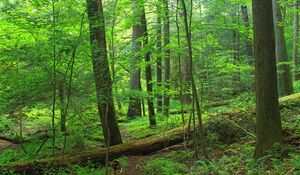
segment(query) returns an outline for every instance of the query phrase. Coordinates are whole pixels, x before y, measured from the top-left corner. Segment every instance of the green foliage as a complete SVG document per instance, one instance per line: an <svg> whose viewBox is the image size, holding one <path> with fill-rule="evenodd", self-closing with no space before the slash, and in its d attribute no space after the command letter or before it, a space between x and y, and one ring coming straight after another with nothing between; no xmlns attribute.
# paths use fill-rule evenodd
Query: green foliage
<svg viewBox="0 0 300 175"><path fill-rule="evenodd" d="M65 0L61 1L39 0L5 0L0 2L0 134L13 138L19 138L19 118L22 118L25 154L20 147L14 150L8 149L0 152L0 165L51 157L52 142L51 123L54 77L53 66L55 49L56 73L56 86L64 85L64 102L66 102L70 86L70 102L68 107L66 143L64 143L64 133L60 131L61 104L58 87L56 91L55 130L56 134L55 151L59 156L65 146L65 154L74 153L104 146L104 139L96 103L96 96L90 50L90 38L86 8L86 2L82 0ZM156 80L156 60L164 55L155 44L158 36L157 29L163 27L156 24L157 16L163 17L163 11L158 14L156 4L148 0L144 1L148 28L149 44L136 54L132 49L132 27L137 21L132 16L132 0L106 0L103 1L108 54L111 71L115 74L113 78L113 93L119 125L125 142L147 137L156 134L162 134L169 129L182 126L181 115L166 116L156 113L157 126L150 128L148 116L142 116L129 121L126 116L129 97L136 97L147 102L147 98L166 94L171 96L171 111L181 110L179 98L179 71L178 54L180 54L181 64L185 63L187 54L185 33L183 23L180 17L178 22L180 31L178 31L180 47L177 43L177 32L174 28L176 8L175 1L170 1L171 40L169 45L161 49L171 48L171 82L163 82L158 87ZM193 52L194 73L197 89L201 97L203 117L206 121L211 115L229 112L236 109L245 111L255 103L254 84L254 66L248 63L254 60L247 57L245 43L247 39L253 40L251 0L202 0L200 1L186 1L188 11L194 12L190 16ZM293 168L299 173L299 154L290 153L290 157L282 160L273 155L260 161L253 160L252 155L254 150L253 141L246 136L242 142L237 144L245 135L242 131L218 117L213 127L207 129L206 137L212 159L209 163L199 160L193 163L193 151L173 151L164 158L155 157L146 164L146 174L186 174L191 170L190 174L263 174L267 171L282 174ZM281 110L284 128L288 128L296 134L300 134L300 118L298 104L292 104ZM285 12L283 22L289 55L292 55L293 19L292 0L279 0ZM131 61L134 56L140 57L136 66L142 70L141 79L142 91L131 91L129 86ZM105 168L90 164L86 166L75 165L67 169L62 170L61 174L105 174ZM254 117L246 112L240 117L232 120L253 133ZM152 68L152 82L154 89L152 94L147 94L144 70L150 64ZM240 5L247 5L250 19L250 28L245 27L240 10ZM205 108L209 103L229 100L228 104L214 108ZM72 81L70 85L71 66L70 62L74 55L75 59ZM151 52L151 62L143 62L145 52ZM126 156L118 159L123 168L128 164ZM300 92L300 81L294 81L295 92ZM55 170L45 170L45 174L56 174ZM277 65L292 65L290 60ZM225 139L230 140L231 145L223 144ZM55 13L52 12L52 2L55 2ZM296 146L290 146L287 150L294 150ZM185 121L188 121L189 114L185 114ZM179 17L182 8L179 2ZM55 26L53 22L54 16L57 20ZM172 89L166 88L167 83ZM185 110L191 107L186 105ZM190 164L194 164L189 170ZM300 70L298 65L295 69Z"/></svg>
<svg viewBox="0 0 300 175"><path fill-rule="evenodd" d="M65 175L69 174L84 175L90 174L93 175L106 175L106 171L105 167L103 168L104 167L99 168L95 168L91 166L84 166L86 167L75 165L77 166L74 166L70 169L67 171L66 171ZM109 174L112 171L110 167L109 169ZM61 174L64 175L64 173Z"/></svg>
<svg viewBox="0 0 300 175"><path fill-rule="evenodd" d="M11 129L14 125L14 121L13 123L12 119L11 119L6 115L2 115L4 116L0 116L0 132L2 132L10 130L10 127Z"/></svg>
<svg viewBox="0 0 300 175"><path fill-rule="evenodd" d="M16 158L17 160L20 156L20 152L18 150L18 152L14 150L8 149L6 150L5 150L2 152L1 152L0 156L1 154L0 159L0 165L2 166L10 163L16 161Z"/></svg>
<svg viewBox="0 0 300 175"><path fill-rule="evenodd" d="M171 175L169 174L177 175L184 174L187 172L187 168L186 165L175 162L167 159L161 158L153 158L155 159L151 159L147 164L145 168L145 173L149 175Z"/></svg>

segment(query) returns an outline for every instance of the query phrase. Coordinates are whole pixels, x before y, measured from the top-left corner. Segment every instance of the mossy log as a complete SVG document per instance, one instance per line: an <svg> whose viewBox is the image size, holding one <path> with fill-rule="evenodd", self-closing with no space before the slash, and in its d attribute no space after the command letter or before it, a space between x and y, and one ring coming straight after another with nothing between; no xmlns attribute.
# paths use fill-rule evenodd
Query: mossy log
<svg viewBox="0 0 300 175"><path fill-rule="evenodd" d="M101 148L92 150L81 152L77 154L61 156L47 159L42 159L31 162L25 162L13 164L2 168L4 169L11 170L18 173L25 174L40 174L43 169L49 167L65 167L72 164L83 164L89 161L96 163L104 163L105 161L107 148ZM183 140L183 128L176 128L166 132L163 136L163 134L156 135L136 141L128 143L118 145L110 147L109 155L110 161L120 156L125 155L143 155L151 153L168 147L174 145L181 143Z"/></svg>
<svg viewBox="0 0 300 175"><path fill-rule="evenodd" d="M24 162L12 164L4 167L0 167L0 169L5 169L14 171L18 173L31 175L35 174L39 174L44 168L51 167L65 167L72 164L84 164L90 161L96 163L104 163L106 156L106 147L97 149L81 152L77 154L61 156L47 159L42 159L31 162ZM111 160L124 155L143 155L151 153L168 147L174 145L181 143L183 139L184 130L180 127L168 131L163 134L154 135L137 141L122 144L110 147L109 156ZM300 93L296 94L279 99L281 107L292 104L300 104ZM227 114L230 116L236 116L245 111L241 110L237 110ZM255 107L249 109L254 112Z"/></svg>
<svg viewBox="0 0 300 175"><path fill-rule="evenodd" d="M210 108L224 106L230 103L232 101L228 100L227 101L223 101L215 102L210 103L205 106L206 108ZM182 110L184 111L178 110L170 111L170 115L174 115L181 114L183 112L185 114L189 113L191 111L187 109Z"/></svg>

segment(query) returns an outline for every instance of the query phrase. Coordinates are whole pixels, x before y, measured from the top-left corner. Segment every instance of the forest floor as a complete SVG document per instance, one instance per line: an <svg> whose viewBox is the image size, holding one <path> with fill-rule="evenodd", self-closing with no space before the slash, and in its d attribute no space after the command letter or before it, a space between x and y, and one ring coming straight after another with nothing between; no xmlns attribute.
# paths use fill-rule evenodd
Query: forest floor
<svg viewBox="0 0 300 175"><path fill-rule="evenodd" d="M207 147L210 159L208 163L195 155L194 147L192 141L186 149L183 144L176 145L147 155L129 156L124 156L112 161L110 169L112 175L114 174L114 169L117 170L115 174L130 175L171 175L175 174L204 175L241 175L246 174L287 175L300 174L300 136L300 110L299 105L291 104L281 109L281 113L283 121L284 135L288 139L282 153L275 152L257 161L253 159L253 154L255 147L255 139L245 132L254 133L253 126L254 118L252 114L246 112L242 115L236 116L226 116L224 113L232 111L238 106L232 103L232 109L228 106L216 108L205 111L204 118L208 120L208 116L216 116L215 120L206 127ZM27 118L24 134L25 141L24 146L28 153L23 153L20 145L4 140L0 140L0 166L16 162L32 161L37 159L51 157L51 139L47 134L47 125L49 117L45 114L46 118L40 117L30 121L31 117ZM158 126L153 128L148 126L148 118L144 117L120 123L120 129L122 132L123 141L126 143L170 130L181 125L181 115L175 115L168 118L161 116L157 116ZM75 128L76 135L72 135L71 131L68 137L67 152L76 153L85 150L103 146L101 143L103 139L100 135L97 122L87 121L86 128L84 128L85 124L80 123L79 128ZM97 175L105 174L105 167L89 163L86 165L73 165L63 170L60 174ZM1 130L1 124L6 123L3 131L1 134L5 133L5 137L16 139L12 133L18 133L18 119L14 120L2 119L4 121L0 123ZM63 140L62 135L58 133L56 143L56 152L61 151ZM227 122L227 118L233 121L239 126L237 127ZM81 128L87 135L77 136ZM29 112L28 116L42 115L34 111L33 115ZM247 111L248 107L239 107L239 110ZM45 174L51 174L53 170L45 170ZM113 162L117 162L120 166L114 167Z"/></svg>

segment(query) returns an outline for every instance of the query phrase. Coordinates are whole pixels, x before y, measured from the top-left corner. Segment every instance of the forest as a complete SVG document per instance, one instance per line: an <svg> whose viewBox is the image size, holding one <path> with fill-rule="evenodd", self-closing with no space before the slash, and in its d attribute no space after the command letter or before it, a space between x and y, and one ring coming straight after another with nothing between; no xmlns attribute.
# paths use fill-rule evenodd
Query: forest
<svg viewBox="0 0 300 175"><path fill-rule="evenodd" d="M299 0L0 0L0 175L182 175L300 175L300 76L299 43Z"/></svg>

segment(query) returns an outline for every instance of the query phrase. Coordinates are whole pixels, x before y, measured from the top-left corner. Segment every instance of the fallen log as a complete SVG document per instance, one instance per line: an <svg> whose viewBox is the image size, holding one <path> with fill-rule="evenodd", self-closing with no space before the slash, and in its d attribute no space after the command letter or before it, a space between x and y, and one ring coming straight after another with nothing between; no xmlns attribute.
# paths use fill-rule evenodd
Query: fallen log
<svg viewBox="0 0 300 175"><path fill-rule="evenodd" d="M206 105L207 108L211 108L216 107L224 106L230 103L232 101L230 100L224 100L226 101L213 102Z"/></svg>
<svg viewBox="0 0 300 175"><path fill-rule="evenodd" d="M5 140L11 142L15 144L20 144L20 139L18 138L14 138L4 135L0 135L0 139L3 140ZM24 139L23 142L25 142Z"/></svg>
<svg viewBox="0 0 300 175"><path fill-rule="evenodd" d="M40 174L44 168L51 167L64 167L73 164L83 164L89 161L99 163L104 163L106 155L106 148L100 148L92 150L81 152L77 154L61 156L47 159L42 159L30 162L24 162L12 164L4 167L0 165L0 169L5 169L19 173L24 174L29 174L31 175L36 174ZM147 154L181 143L183 139L184 130L180 127L168 131L163 134L154 135L140 140L128 143L118 145L110 147L110 151L109 156L111 160L124 155L143 155ZM281 108L291 103L296 104L300 104L300 93L279 99ZM233 111L230 115L236 116L245 111L241 110L236 110L238 111ZM254 106L252 109L248 109L253 112Z"/></svg>
<svg viewBox="0 0 300 175"><path fill-rule="evenodd" d="M284 108L288 106L292 106L299 105L300 103L300 93L296 93L291 95L279 98L279 105L280 109ZM236 110L229 112L225 113L221 113L224 115L234 116L241 113L241 112L245 112L245 110L237 109ZM253 115L255 115L256 111L256 106L255 104L251 106L250 106L247 112Z"/></svg>
<svg viewBox="0 0 300 175"><path fill-rule="evenodd" d="M106 148L95 149L90 151L86 151L76 154L72 155L68 155L45 159L38 160L31 162L25 162L13 164L2 168L13 171L17 173L34 175L32 174L40 174L43 168L52 167L63 167L67 166L71 164L83 164L89 161L96 163L104 163L106 155ZM157 151L168 147L174 145L181 143L183 140L183 128L176 128L168 131L164 134L160 134L136 141L129 143L122 144L110 147L109 158L112 160L120 156L125 155L143 155Z"/></svg>
<svg viewBox="0 0 300 175"><path fill-rule="evenodd" d="M228 100L227 101L223 101L208 103L210 104L205 105L206 108L212 108L217 107L224 106L230 103L232 101ZM183 113L185 114L190 113L190 110L186 109L182 110L184 111L178 110L170 111L170 115L175 115Z"/></svg>

